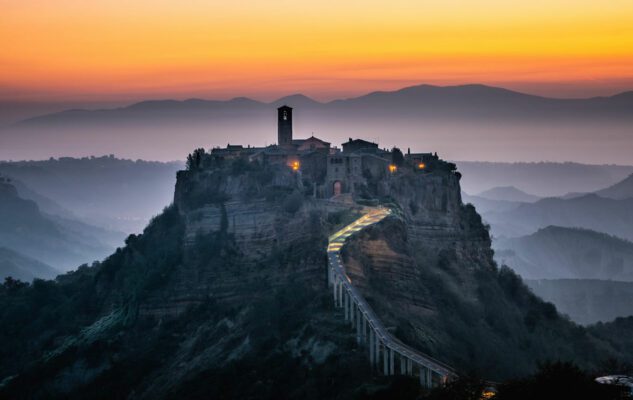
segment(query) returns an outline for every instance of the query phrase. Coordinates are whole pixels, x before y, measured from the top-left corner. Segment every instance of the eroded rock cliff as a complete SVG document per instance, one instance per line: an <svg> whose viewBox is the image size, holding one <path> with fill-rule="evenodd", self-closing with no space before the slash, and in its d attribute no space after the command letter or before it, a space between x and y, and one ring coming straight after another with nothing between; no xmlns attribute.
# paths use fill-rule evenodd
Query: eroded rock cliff
<svg viewBox="0 0 633 400"><path fill-rule="evenodd" d="M397 212L393 217L357 235L343 251L344 260L353 281L401 340L463 371L470 371L490 379L503 379L529 373L541 362L549 360L571 360L589 368L596 367L601 360L620 356L611 346L591 336L560 316L552 305L537 299L511 270L495 266L488 230L472 206L461 204L459 176L451 173L439 174L403 174L388 180L384 188Z"/></svg>

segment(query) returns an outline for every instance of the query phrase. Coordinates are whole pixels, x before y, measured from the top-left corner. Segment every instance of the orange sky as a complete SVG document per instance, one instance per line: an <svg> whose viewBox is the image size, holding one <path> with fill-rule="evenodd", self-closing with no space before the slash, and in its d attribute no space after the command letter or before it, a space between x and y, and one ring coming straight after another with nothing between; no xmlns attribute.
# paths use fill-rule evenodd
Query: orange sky
<svg viewBox="0 0 633 400"><path fill-rule="evenodd" d="M243 96L266 99L299 91L322 100L355 95L378 89L394 89L417 83L447 84L484 83L547 95L580 97L633 90L633 2L629 0L534 0L517 2L502 0L454 1L355 0L285 1L222 1L126 0L0 0L0 100L66 101L71 100L101 101L199 97L220 98Z"/></svg>

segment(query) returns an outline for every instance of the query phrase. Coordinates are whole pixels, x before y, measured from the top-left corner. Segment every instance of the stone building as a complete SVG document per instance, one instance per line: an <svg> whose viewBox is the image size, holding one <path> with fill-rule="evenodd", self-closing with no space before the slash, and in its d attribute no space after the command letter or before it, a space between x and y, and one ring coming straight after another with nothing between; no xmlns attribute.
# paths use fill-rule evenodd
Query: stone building
<svg viewBox="0 0 633 400"><path fill-rule="evenodd" d="M350 137L348 141L342 144L342 151L329 143L312 135L306 139L294 139L292 107L284 105L277 109L278 123L278 133L277 144L264 147L246 147L228 144L226 148L215 148L211 150L211 156L221 160L242 159L262 165L284 165L297 173L303 182L313 188L316 196L328 198L345 194L351 196L362 196L369 186L375 186L382 180L397 172L399 168L408 168L418 172L426 173L431 171L443 162L433 153L412 153L408 151L404 158L399 150L388 151L380 148L377 143ZM399 161L394 162L396 153Z"/></svg>

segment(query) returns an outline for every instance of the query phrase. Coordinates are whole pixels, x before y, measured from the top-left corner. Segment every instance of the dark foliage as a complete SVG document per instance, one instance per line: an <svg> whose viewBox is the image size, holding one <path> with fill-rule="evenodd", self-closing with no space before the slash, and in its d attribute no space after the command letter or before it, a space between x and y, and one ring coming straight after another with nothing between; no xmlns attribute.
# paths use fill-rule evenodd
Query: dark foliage
<svg viewBox="0 0 633 400"><path fill-rule="evenodd" d="M23 367L28 360L38 359L42 354L42 349L53 347L56 339L77 333L113 307L124 307L133 312L138 302L167 281L171 269L181 261L182 249L183 225L177 210L172 206L151 222L142 235L132 235L127 239L125 248L119 249L102 263L95 263L92 267L82 266L75 271L59 276L55 281L35 280L30 285L8 280L0 288L0 340L0 375L5 376L16 372Z"/></svg>
<svg viewBox="0 0 633 400"><path fill-rule="evenodd" d="M574 365L569 363L556 362L542 365L537 373L527 378L509 382L500 386L498 394L494 399L503 400L531 400L536 399L549 400L584 399L616 400L624 398L622 388L609 385L603 385L596 383L592 377Z"/></svg>
<svg viewBox="0 0 633 400"><path fill-rule="evenodd" d="M304 195L297 191L296 191L291 194L285 198L283 206L284 211L292 215L294 215L300 209L303 204L304 199Z"/></svg>
<svg viewBox="0 0 633 400"><path fill-rule="evenodd" d="M404 156L402 152L399 148L395 147L392 150L392 163L399 167L403 165L404 163Z"/></svg>
<svg viewBox="0 0 633 400"><path fill-rule="evenodd" d="M424 400L482 400L482 394L488 385L482 380L476 377L464 376L450 382L444 386L433 389L430 393L423 397Z"/></svg>

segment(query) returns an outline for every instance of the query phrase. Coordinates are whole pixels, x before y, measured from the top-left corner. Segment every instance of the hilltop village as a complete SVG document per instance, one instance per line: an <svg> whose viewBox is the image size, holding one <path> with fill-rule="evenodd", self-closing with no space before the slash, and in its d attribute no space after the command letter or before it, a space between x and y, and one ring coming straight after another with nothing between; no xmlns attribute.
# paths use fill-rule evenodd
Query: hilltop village
<svg viewBox="0 0 633 400"><path fill-rule="evenodd" d="M293 135L293 125L292 108L286 105L278 107L278 137L277 144L264 147L255 147L229 144L223 148L218 147L211 149L210 155L198 150L188 157L188 168L194 168L201 163L204 154L205 164L220 165L227 161L239 160L264 166L284 166L300 176L300 181L309 186L315 198L344 198L355 197L362 188L366 187L369 181L380 181L392 175L408 171L419 173L428 173L436 171L445 171L457 174L455 165L441 160L436 153L411 153L409 149L405 154L398 147L388 150L379 148L379 144L361 139L354 139L350 137L348 141L342 144L342 150L328 142L314 136L304 139L295 139Z"/></svg>

